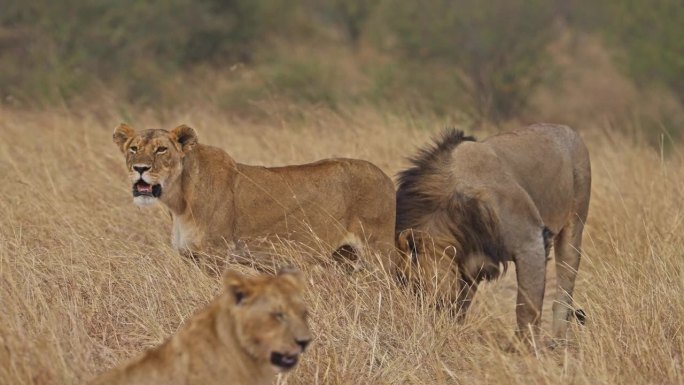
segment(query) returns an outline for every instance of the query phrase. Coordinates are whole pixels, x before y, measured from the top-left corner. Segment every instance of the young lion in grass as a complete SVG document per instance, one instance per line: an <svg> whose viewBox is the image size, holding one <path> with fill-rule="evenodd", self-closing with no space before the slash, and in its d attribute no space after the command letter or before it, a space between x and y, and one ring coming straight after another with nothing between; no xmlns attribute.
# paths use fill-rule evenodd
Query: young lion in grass
<svg viewBox="0 0 684 385"><path fill-rule="evenodd" d="M234 272L227 272L224 276L224 292L206 307L187 321L181 330L157 348L145 352L141 357L101 375L91 382L92 385L106 385L126 384L130 385L163 384L169 385L216 384L250 385L271 383L276 373L292 369L312 338L307 321L307 309L302 298L304 284L298 272L291 270L282 270L275 276L261 276L249 278Z"/></svg>

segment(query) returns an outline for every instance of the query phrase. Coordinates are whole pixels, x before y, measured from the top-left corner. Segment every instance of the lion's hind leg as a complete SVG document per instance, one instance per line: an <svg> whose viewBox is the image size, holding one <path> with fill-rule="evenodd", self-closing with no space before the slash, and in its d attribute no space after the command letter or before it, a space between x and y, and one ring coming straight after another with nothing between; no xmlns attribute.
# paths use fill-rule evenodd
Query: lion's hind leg
<svg viewBox="0 0 684 385"><path fill-rule="evenodd" d="M583 228L584 224L580 218L576 217L569 221L570 223L563 228L555 239L554 248L556 266L557 292L557 298L553 305L553 314L552 335L555 340L565 340L568 323L573 315L577 314L577 319L583 323L584 312L580 311L575 311L572 297L581 256L581 245Z"/></svg>
<svg viewBox="0 0 684 385"><path fill-rule="evenodd" d="M357 247L348 243L340 245L336 250L334 250L332 255L334 260L339 263L353 263L359 259L359 251Z"/></svg>
<svg viewBox="0 0 684 385"><path fill-rule="evenodd" d="M361 269L365 252L366 252L361 238L353 233L349 232L335 247L332 253L332 260L336 263L344 268L345 270L354 271Z"/></svg>
<svg viewBox="0 0 684 385"><path fill-rule="evenodd" d="M362 224L361 221L354 221L347 231L347 233L333 252L333 258L336 262L352 266L357 270L363 267L369 268L375 266L380 267L385 273L391 273L395 271L396 267L395 263L394 230L393 221L391 226L389 225L380 228L371 226L368 231Z"/></svg>

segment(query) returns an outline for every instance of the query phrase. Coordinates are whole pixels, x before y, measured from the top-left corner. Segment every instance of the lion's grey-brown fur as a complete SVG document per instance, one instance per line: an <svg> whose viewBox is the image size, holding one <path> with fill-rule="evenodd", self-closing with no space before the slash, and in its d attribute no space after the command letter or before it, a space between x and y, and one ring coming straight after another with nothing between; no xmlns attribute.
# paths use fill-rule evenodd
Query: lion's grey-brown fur
<svg viewBox="0 0 684 385"><path fill-rule="evenodd" d="M436 243L447 243L453 248L456 256L481 253L489 259L488 268L480 270L474 277L465 277L469 280L493 279L499 276L499 267L506 268L506 264L511 258L504 245L495 213L475 196L469 196L459 191L455 191L451 194L444 194L449 188L451 182L448 168L451 167L450 154L459 144L465 141L476 142L474 137L464 135L462 131L448 129L430 146L419 150L418 155L410 159L413 166L399 173L398 178L396 229L400 231L406 229L430 228L430 235Z"/></svg>
<svg viewBox="0 0 684 385"><path fill-rule="evenodd" d="M411 160L412 166L398 174L396 229L397 248L406 255L406 261L401 264L401 275L421 282L418 287L433 291L440 302L457 302L459 310L466 310L480 280L496 278L509 260L515 263L518 285L517 314L518 334L528 338L539 326L545 286L546 261L552 244L554 249L558 286L554 307L553 336L564 339L568 319L573 312L572 293L579 263L583 228L587 216L590 195L591 175L588 151L577 133L565 125L537 124L477 141L457 130L448 130L432 145L421 150Z"/></svg>

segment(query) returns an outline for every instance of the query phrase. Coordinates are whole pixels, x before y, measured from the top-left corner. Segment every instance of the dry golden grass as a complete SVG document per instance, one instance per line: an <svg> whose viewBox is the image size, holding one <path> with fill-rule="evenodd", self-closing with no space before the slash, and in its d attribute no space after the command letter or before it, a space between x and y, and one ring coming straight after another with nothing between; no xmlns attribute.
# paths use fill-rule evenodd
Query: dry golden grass
<svg viewBox="0 0 684 385"><path fill-rule="evenodd" d="M219 290L219 282L173 252L169 246L170 220L162 208L140 209L132 205L122 157L110 139L112 129L124 115L136 127L172 127L184 121L197 129L201 141L221 146L241 162L274 165L305 162L336 155L370 159L392 175L405 165L404 158L444 125L443 121L390 116L367 110L333 112L311 109L280 115L274 112L268 124L233 120L215 111L198 109L182 112L121 114L75 111L23 112L3 110L0 125L0 380L0 384L77 384L147 348L159 344ZM535 354L509 354L500 348L512 334L514 325L514 274L511 270L501 281L485 285L465 323L459 325L371 271L349 272L308 262L291 253L282 260L300 266L310 281L309 301L316 340L295 372L276 380L281 384L470 384L490 383L663 384L684 383L684 166L680 146L667 157L635 140L595 126L579 127L591 150L594 175L593 193L582 264L575 298L589 316L586 327L573 326L569 345L552 351L542 349ZM549 331L549 311L555 289L550 278L543 327Z"/></svg>

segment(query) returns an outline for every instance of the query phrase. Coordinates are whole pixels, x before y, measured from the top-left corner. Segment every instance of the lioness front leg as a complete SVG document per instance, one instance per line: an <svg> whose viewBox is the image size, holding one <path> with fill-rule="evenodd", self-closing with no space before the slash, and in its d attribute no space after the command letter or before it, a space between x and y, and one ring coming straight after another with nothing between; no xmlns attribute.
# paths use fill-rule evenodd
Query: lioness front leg
<svg viewBox="0 0 684 385"><path fill-rule="evenodd" d="M541 316L545 287L546 262L544 245L540 237L538 241L532 242L515 253L515 264L518 288L516 306L517 328L516 335L522 340L528 343L533 344L538 333L541 321Z"/></svg>

